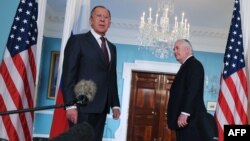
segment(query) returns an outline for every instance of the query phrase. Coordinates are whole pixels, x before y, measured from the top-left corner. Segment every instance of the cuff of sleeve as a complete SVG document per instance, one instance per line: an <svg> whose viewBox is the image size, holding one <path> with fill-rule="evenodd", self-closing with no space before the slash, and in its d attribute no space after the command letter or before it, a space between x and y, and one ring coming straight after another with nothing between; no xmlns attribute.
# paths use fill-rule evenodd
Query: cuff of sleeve
<svg viewBox="0 0 250 141"><path fill-rule="evenodd" d="M120 107L116 106L115 106L111 109L120 109Z"/></svg>
<svg viewBox="0 0 250 141"><path fill-rule="evenodd" d="M182 112L180 113L188 116L190 116L190 114L185 112Z"/></svg>
<svg viewBox="0 0 250 141"><path fill-rule="evenodd" d="M78 108L75 106L70 106L66 107L66 110L74 109Z"/></svg>

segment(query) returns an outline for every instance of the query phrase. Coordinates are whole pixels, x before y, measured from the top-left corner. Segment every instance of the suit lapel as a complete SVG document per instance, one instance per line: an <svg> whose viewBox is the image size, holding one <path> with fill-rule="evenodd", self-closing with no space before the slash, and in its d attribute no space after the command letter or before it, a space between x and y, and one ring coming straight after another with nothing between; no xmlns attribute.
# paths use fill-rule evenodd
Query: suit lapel
<svg viewBox="0 0 250 141"><path fill-rule="evenodd" d="M185 64L182 64L176 75L176 77L172 85L175 85L176 82L184 78L182 78L183 76L183 72L184 74L187 68L186 67L190 60L191 62L191 60L195 58L192 56L191 57L187 59L184 63Z"/></svg>
<svg viewBox="0 0 250 141"><path fill-rule="evenodd" d="M90 44L96 51L97 53L98 51L98 56L96 57L101 58L99 59L103 61L101 61L105 66L106 68L107 66L107 64L103 55L103 53L100 47L100 46L97 41L94 37L90 31L87 33L87 37L89 38Z"/></svg>

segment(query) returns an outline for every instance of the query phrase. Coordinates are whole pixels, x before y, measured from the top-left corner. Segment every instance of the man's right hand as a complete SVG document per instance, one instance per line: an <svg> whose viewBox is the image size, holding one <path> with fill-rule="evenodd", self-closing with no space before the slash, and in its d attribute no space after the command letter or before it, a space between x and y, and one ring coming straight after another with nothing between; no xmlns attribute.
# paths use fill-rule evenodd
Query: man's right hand
<svg viewBox="0 0 250 141"><path fill-rule="evenodd" d="M76 108L72 108L74 109L70 109L66 110L66 115L67 119L71 121L72 123L76 124L77 122L78 113Z"/></svg>

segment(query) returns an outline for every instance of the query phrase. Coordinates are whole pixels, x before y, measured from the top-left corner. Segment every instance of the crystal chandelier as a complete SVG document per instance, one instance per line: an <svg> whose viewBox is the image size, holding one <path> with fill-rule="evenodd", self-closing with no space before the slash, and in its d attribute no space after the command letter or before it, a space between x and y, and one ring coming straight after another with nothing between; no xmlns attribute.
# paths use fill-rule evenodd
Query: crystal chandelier
<svg viewBox="0 0 250 141"><path fill-rule="evenodd" d="M189 30L190 26L186 19L184 19L184 13L182 13L182 16L180 21L179 22L176 16L174 19L174 25L172 22L172 26L171 28L170 18L174 11L174 0L160 0L160 2L158 2L158 11L157 9L155 13L156 13L155 17L151 16L153 10L149 7L149 13L147 18L145 18L145 13L144 11L140 19L139 32L139 44L140 48L145 48L152 51L154 55L162 59L167 58L171 54L173 45L176 40L179 39L188 39L189 37ZM152 19L155 18L155 20Z"/></svg>

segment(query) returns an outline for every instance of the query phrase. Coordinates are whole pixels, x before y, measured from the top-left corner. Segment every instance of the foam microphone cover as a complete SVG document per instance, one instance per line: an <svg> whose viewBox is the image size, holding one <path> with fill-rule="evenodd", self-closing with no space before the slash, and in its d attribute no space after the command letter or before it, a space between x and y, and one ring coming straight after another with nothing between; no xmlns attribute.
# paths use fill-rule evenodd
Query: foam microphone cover
<svg viewBox="0 0 250 141"><path fill-rule="evenodd" d="M82 97L87 97L87 99L89 102L93 101L94 98L96 93L96 85L93 81L89 80L82 80L80 81L75 85L74 90L76 97L78 100L82 100Z"/></svg>

